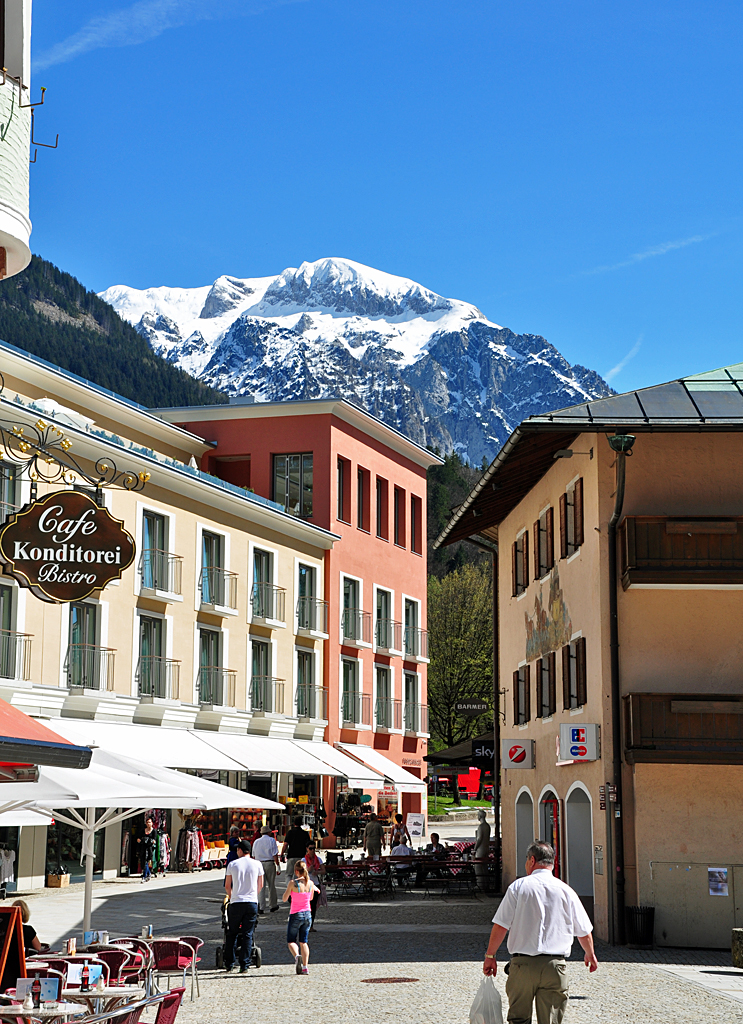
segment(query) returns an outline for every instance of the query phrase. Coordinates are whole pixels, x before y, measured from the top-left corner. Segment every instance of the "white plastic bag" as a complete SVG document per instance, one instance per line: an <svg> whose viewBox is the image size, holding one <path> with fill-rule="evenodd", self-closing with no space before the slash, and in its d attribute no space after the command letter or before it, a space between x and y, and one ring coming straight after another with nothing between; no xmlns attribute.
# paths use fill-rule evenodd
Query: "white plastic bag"
<svg viewBox="0 0 743 1024"><path fill-rule="evenodd" d="M503 1024L501 996L496 986L494 976L484 976L471 1007L469 1016L470 1024Z"/></svg>

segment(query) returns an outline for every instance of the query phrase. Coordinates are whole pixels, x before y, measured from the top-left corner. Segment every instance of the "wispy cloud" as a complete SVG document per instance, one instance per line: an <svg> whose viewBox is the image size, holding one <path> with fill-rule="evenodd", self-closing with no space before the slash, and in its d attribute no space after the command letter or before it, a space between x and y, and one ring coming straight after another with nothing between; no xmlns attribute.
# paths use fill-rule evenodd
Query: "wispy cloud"
<svg viewBox="0 0 743 1024"><path fill-rule="evenodd" d="M36 72L71 60L83 54L100 48L136 45L153 39L169 29L204 20L211 20L231 16L247 16L290 3L307 2L307 0L138 0L135 4L93 18L76 32L34 57L33 67Z"/></svg>
<svg viewBox="0 0 743 1024"><path fill-rule="evenodd" d="M636 342L630 351L612 368L603 376L607 383L618 375L640 350L644 335L640 334Z"/></svg>
<svg viewBox="0 0 743 1024"><path fill-rule="evenodd" d="M644 261L648 259L664 255L669 252L708 240L716 236L720 232L715 232L705 235L697 235L677 240L665 242L634 254L626 259L614 264L604 265L579 272L579 276L594 275L608 272L631 266Z"/></svg>

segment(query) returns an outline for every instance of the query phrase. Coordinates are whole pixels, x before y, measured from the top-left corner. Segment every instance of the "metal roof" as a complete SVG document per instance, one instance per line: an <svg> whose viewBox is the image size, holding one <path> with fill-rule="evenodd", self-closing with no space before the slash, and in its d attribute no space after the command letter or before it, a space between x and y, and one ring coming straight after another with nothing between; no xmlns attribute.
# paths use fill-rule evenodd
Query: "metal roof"
<svg viewBox="0 0 743 1024"><path fill-rule="evenodd" d="M634 432L703 430L732 431L743 430L743 362L683 378L675 381L588 402L528 418L517 427L469 495L456 511L433 545L437 548L487 532L493 537L494 530L553 464L555 451L569 447L580 433L630 430Z"/></svg>

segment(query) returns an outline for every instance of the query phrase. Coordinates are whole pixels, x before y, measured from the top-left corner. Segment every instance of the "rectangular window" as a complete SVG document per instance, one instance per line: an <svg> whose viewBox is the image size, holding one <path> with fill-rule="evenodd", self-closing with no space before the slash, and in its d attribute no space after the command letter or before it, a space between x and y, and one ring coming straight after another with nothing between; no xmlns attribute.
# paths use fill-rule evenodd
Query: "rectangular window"
<svg viewBox="0 0 743 1024"><path fill-rule="evenodd" d="M82 687L92 689L107 689L109 677L109 651L104 652L98 644L98 605L74 602L70 605L69 642L67 658L67 685L73 687Z"/></svg>
<svg viewBox="0 0 743 1024"><path fill-rule="evenodd" d="M163 619L142 615L140 619L139 642L139 655L137 667L138 690L141 695L163 698L170 698L178 695L174 691L172 672L173 663L169 663L165 657L164 630Z"/></svg>
<svg viewBox="0 0 743 1024"><path fill-rule="evenodd" d="M529 578L528 531L524 531L512 545L512 596L520 596L527 588Z"/></svg>
<svg viewBox="0 0 743 1024"><path fill-rule="evenodd" d="M6 463L0 464L0 523L6 519L17 507L16 489L17 481L17 467Z"/></svg>
<svg viewBox="0 0 743 1024"><path fill-rule="evenodd" d="M297 651L297 715L301 718L316 718L325 716L318 714L316 696L314 689L314 655L308 651Z"/></svg>
<svg viewBox="0 0 743 1024"><path fill-rule="evenodd" d="M167 556L167 521L165 516L148 510L143 513L142 530L142 587L148 589L154 589L162 591L170 590L170 561Z"/></svg>
<svg viewBox="0 0 743 1024"><path fill-rule="evenodd" d="M389 540L388 515L388 481L377 476L376 483L376 534L380 539Z"/></svg>
<svg viewBox="0 0 743 1024"><path fill-rule="evenodd" d="M344 576L343 581L343 638L354 641L362 637L362 617L360 605L360 590L359 581Z"/></svg>
<svg viewBox="0 0 743 1024"><path fill-rule="evenodd" d="M534 579L542 579L552 568L554 563L553 524L553 510L550 506L533 525L534 552Z"/></svg>
<svg viewBox="0 0 743 1024"><path fill-rule="evenodd" d="M394 486L393 506L394 512L394 543L399 546L406 546L406 532L405 511L406 507L405 494L405 490Z"/></svg>
<svg viewBox="0 0 743 1024"><path fill-rule="evenodd" d="M422 502L420 498L411 494L410 507L410 520L411 548L414 553L422 554Z"/></svg>
<svg viewBox="0 0 743 1024"><path fill-rule="evenodd" d="M421 731L420 710L420 706L418 700L418 674L405 672L404 677L404 726L406 732L413 732L417 733Z"/></svg>
<svg viewBox="0 0 743 1024"><path fill-rule="evenodd" d="M16 636L13 632L13 589L8 586L0 586L0 677L13 679L16 675Z"/></svg>
<svg viewBox="0 0 743 1024"><path fill-rule="evenodd" d="M350 491L351 483L350 473L351 469L351 465L349 461L338 456L337 465L337 519L346 523L350 523L351 519L351 495Z"/></svg>
<svg viewBox="0 0 743 1024"><path fill-rule="evenodd" d="M544 719L552 716L556 711L556 689L555 684L556 662L556 656L553 652L540 659L537 663L537 677L539 704L540 708L538 716Z"/></svg>
<svg viewBox="0 0 743 1024"><path fill-rule="evenodd" d="M394 625L391 619L391 594L388 590L378 589L376 595L376 617L375 621L376 639L377 648L388 650L394 648Z"/></svg>
<svg viewBox="0 0 743 1024"><path fill-rule="evenodd" d="M204 531L202 535L201 593L201 600L203 604L222 605L226 604L226 594L224 570L224 538L220 535Z"/></svg>
<svg viewBox="0 0 743 1024"><path fill-rule="evenodd" d="M390 669L382 666L376 666L376 720L378 728L400 728L399 723L393 726L393 703L391 695L391 676Z"/></svg>
<svg viewBox="0 0 743 1024"><path fill-rule="evenodd" d="M580 637L562 648L563 700L564 709L568 710L585 706L587 698L586 643L585 638Z"/></svg>
<svg viewBox="0 0 743 1024"><path fill-rule="evenodd" d="M565 493L560 496L560 535L561 557L566 558L573 554L582 544L584 540L583 487L583 481L581 477L568 487Z"/></svg>
<svg viewBox="0 0 743 1024"><path fill-rule="evenodd" d="M271 712L281 709L274 706L276 696L273 678L271 674L272 668L271 645L264 641L253 639L251 643L251 704L253 711Z"/></svg>
<svg viewBox="0 0 743 1024"><path fill-rule="evenodd" d="M279 610L276 606L276 595L273 585L273 554L255 547L253 554L253 578L251 599L253 616L261 618L277 619Z"/></svg>
<svg viewBox="0 0 743 1024"><path fill-rule="evenodd" d="M312 516L313 512L313 453L275 455L273 460L274 472L273 500L284 507L285 511L293 515L304 518Z"/></svg>
<svg viewBox="0 0 743 1024"><path fill-rule="evenodd" d="M368 470L358 467L357 474L357 528L369 532L370 530L370 490L371 476Z"/></svg>
<svg viewBox="0 0 743 1024"><path fill-rule="evenodd" d="M513 681L514 725L519 725L527 723L530 719L530 665L525 665L513 673Z"/></svg>
<svg viewBox="0 0 743 1024"><path fill-rule="evenodd" d="M358 679L358 662L354 660L343 658L342 665L343 691L342 696L342 713L343 721L356 724L360 722L361 715L360 708L360 699Z"/></svg>

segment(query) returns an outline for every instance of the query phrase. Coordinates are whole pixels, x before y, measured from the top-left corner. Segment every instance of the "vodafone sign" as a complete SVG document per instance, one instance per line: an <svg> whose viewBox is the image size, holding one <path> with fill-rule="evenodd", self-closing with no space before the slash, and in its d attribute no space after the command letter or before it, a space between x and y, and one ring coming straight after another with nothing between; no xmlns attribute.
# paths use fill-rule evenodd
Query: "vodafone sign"
<svg viewBox="0 0 743 1024"><path fill-rule="evenodd" d="M501 739L501 761L503 769L533 769L535 765L535 755L534 740Z"/></svg>
<svg viewBox="0 0 743 1024"><path fill-rule="evenodd" d="M101 589L114 579L120 578L123 572L134 561L135 547L133 538L124 528L122 522L113 518L107 509L99 507L87 494L77 491L65 490L51 493L10 517L0 530L0 559L5 573L14 577L21 586L28 588L41 600L56 603L78 601Z"/></svg>

